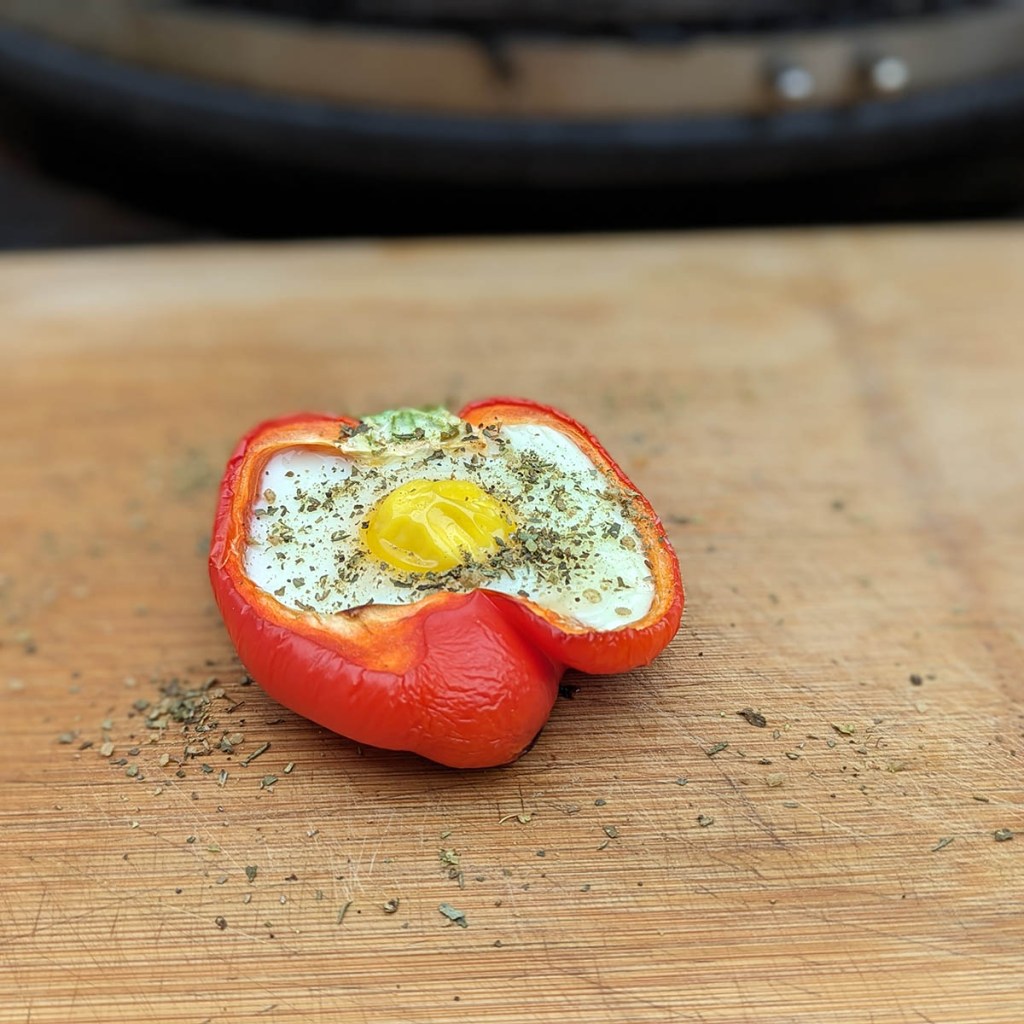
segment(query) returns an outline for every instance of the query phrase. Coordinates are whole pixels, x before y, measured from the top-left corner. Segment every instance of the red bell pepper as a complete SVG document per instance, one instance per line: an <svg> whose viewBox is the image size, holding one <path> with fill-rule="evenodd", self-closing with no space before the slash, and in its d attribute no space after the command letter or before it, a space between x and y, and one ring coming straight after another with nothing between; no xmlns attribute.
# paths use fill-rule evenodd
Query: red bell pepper
<svg viewBox="0 0 1024 1024"><path fill-rule="evenodd" d="M344 457L346 439L364 429L359 420L306 413L263 423L243 438L229 461L222 483L209 561L213 589L227 629L245 667L266 692L287 707L359 743L414 752L445 765L462 768L496 766L512 762L530 746L547 719L558 694L558 683L567 667L590 673L620 673L651 661L677 632L683 606L683 592L677 560L657 515L591 433L565 413L529 401L503 398L471 403L457 414L475 430L492 433L513 425L538 425L561 433L582 451L626 506L641 542L655 592L648 612L626 626L598 629L543 607L527 595L509 595L483 586L464 592L438 591L404 604L368 603L332 614L290 606L249 579L244 565L254 507L259 498L264 467L276 453L296 449Z"/></svg>

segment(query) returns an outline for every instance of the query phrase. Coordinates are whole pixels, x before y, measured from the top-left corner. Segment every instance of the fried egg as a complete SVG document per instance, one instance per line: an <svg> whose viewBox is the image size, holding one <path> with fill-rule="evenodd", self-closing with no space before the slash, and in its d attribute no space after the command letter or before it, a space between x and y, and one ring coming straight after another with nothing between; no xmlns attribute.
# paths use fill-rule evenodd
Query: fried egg
<svg viewBox="0 0 1024 1024"><path fill-rule="evenodd" d="M289 608L328 616L370 604L407 605L433 593L486 589L525 599L584 628L609 631L644 619L655 598L654 582L635 519L633 492L598 468L570 437L549 425L511 424L480 428L442 411L401 410L368 418L332 450L297 446L274 453L263 468L259 495L250 508L244 571L254 584Z"/></svg>

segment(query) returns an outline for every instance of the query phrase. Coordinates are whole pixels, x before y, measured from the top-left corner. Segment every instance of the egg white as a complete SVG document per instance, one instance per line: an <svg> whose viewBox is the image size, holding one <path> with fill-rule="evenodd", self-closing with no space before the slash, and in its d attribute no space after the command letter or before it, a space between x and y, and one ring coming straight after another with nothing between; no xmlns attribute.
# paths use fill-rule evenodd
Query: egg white
<svg viewBox="0 0 1024 1024"><path fill-rule="evenodd" d="M606 631L642 620L654 601L654 583L633 515L630 493L599 471L571 439L555 429L539 425L507 425L485 434L463 432L448 440L398 444L392 452L339 451L337 455L301 448L285 449L270 458L263 472L259 498L252 504L244 566L249 579L286 606L327 615L367 604L408 604L434 592L483 588L523 597L585 627ZM468 479L498 498L511 513L518 531L495 558L438 576L402 572L372 556L362 539L369 514L388 493L412 479Z"/></svg>

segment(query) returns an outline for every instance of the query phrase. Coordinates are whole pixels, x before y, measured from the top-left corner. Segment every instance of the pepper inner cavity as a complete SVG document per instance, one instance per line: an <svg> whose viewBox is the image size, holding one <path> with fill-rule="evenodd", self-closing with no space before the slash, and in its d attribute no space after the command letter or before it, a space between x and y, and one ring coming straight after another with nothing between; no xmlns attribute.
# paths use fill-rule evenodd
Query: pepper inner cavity
<svg viewBox="0 0 1024 1024"><path fill-rule="evenodd" d="M645 616L654 600L654 584L639 530L635 498L609 474L603 473L569 437L547 426L520 424L482 429L462 422L452 436L408 439L406 431L390 445L368 443L366 433L340 440L335 446L283 448L269 459L251 503L244 563L246 574L257 586L290 608L327 615L369 604L408 604L436 592L464 592L481 587L520 597L594 629L625 627Z"/></svg>

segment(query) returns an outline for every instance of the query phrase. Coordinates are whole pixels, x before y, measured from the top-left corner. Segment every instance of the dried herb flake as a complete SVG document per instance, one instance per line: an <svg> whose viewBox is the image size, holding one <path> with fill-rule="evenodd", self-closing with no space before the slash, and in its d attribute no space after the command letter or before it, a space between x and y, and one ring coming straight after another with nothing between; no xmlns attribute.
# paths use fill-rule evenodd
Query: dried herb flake
<svg viewBox="0 0 1024 1024"><path fill-rule="evenodd" d="M269 741L262 744L245 757L240 763L241 767L246 767L253 761L267 751L271 745Z"/></svg>
<svg viewBox="0 0 1024 1024"><path fill-rule="evenodd" d="M460 927L465 928L469 926L464 912L455 908L450 903L441 903L438 908L439 912L450 921Z"/></svg>

